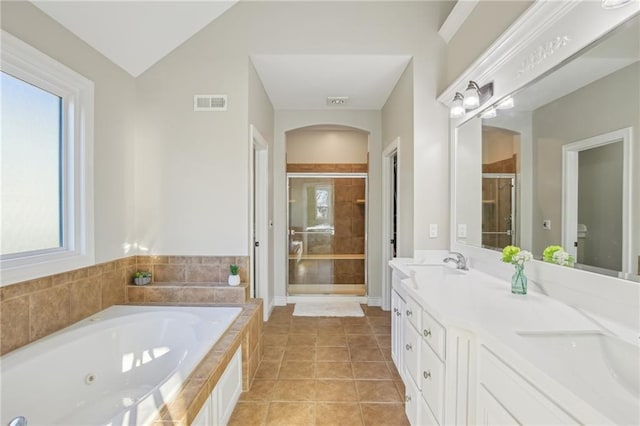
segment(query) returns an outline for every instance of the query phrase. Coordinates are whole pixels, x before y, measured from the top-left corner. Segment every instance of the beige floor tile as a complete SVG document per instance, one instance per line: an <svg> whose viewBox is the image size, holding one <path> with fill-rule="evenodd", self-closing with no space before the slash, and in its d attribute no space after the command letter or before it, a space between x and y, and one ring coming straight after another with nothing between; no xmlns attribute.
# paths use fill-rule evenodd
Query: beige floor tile
<svg viewBox="0 0 640 426"><path fill-rule="evenodd" d="M263 343L265 347L274 346L286 346L288 339L288 335L284 334L285 335L277 334L273 334L271 335L263 335Z"/></svg>
<svg viewBox="0 0 640 426"><path fill-rule="evenodd" d="M269 403L242 402L238 402L233 412L228 425L231 426L256 426L265 425L266 419Z"/></svg>
<svg viewBox="0 0 640 426"><path fill-rule="evenodd" d="M367 317L343 317L342 316L341 321L343 325L369 325Z"/></svg>
<svg viewBox="0 0 640 426"><path fill-rule="evenodd" d="M355 382L358 394L358 398L360 402L402 402L401 397L393 381L391 380L356 380Z"/></svg>
<svg viewBox="0 0 640 426"><path fill-rule="evenodd" d="M349 346L377 346L378 343L374 335L365 335L351 334L347 334L347 342Z"/></svg>
<svg viewBox="0 0 640 426"><path fill-rule="evenodd" d="M273 389L272 401L314 401L316 398L316 384L315 380L307 379L302 380L278 380Z"/></svg>
<svg viewBox="0 0 640 426"><path fill-rule="evenodd" d="M318 333L318 327L314 325L293 325L291 328L291 333L317 335Z"/></svg>
<svg viewBox="0 0 640 426"><path fill-rule="evenodd" d="M375 337L380 347L386 347L390 348L391 346L391 336L389 335L375 335Z"/></svg>
<svg viewBox="0 0 640 426"><path fill-rule="evenodd" d="M359 324L346 324L343 326L345 334L372 334L372 329L366 324L361 325Z"/></svg>
<svg viewBox="0 0 640 426"><path fill-rule="evenodd" d="M404 404L400 403L397 404L393 403L360 403L365 426L398 426L409 425L408 419L406 417L404 409Z"/></svg>
<svg viewBox="0 0 640 426"><path fill-rule="evenodd" d="M278 379L311 379L315 377L315 364L311 361L283 361L282 365L279 372Z"/></svg>
<svg viewBox="0 0 640 426"><path fill-rule="evenodd" d="M395 384L397 389L401 396L404 396L405 394L405 387L404 383L400 380L394 380L394 384Z"/></svg>
<svg viewBox="0 0 640 426"><path fill-rule="evenodd" d="M315 422L315 403L289 402L272 402L269 406L267 414L266 424L269 426L297 426L295 425L306 426L313 425Z"/></svg>
<svg viewBox="0 0 640 426"><path fill-rule="evenodd" d="M342 347L346 346L346 339L345 335L341 334L323 335L321 334L317 336L317 346L332 347Z"/></svg>
<svg viewBox="0 0 640 426"><path fill-rule="evenodd" d="M357 403L318 403L316 406L316 426L330 426L328 425L343 426L356 426L363 425L363 422L360 408Z"/></svg>
<svg viewBox="0 0 640 426"><path fill-rule="evenodd" d="M390 317L371 317L369 318L368 319L369 323L372 327L379 326L389 326L391 325L391 321Z"/></svg>
<svg viewBox="0 0 640 426"><path fill-rule="evenodd" d="M255 375L255 379L273 379L277 378L280 366L280 361L262 361L259 366L257 370Z"/></svg>
<svg viewBox="0 0 640 426"><path fill-rule="evenodd" d="M287 341L287 346L307 346L316 344L316 334L295 334L291 333L293 334L289 334L289 337Z"/></svg>
<svg viewBox="0 0 640 426"><path fill-rule="evenodd" d="M277 346L269 346L264 348L262 359L262 361L281 361L283 357L285 351L285 347Z"/></svg>
<svg viewBox="0 0 640 426"><path fill-rule="evenodd" d="M254 380L250 390L245 392L242 392L240 396L240 401L270 401L272 397L273 391L276 381L272 380L257 379Z"/></svg>
<svg viewBox="0 0 640 426"><path fill-rule="evenodd" d="M394 380L401 380L401 378L395 365L392 361L391 362L387 362L387 366L390 372L393 379Z"/></svg>
<svg viewBox="0 0 640 426"><path fill-rule="evenodd" d="M349 379L353 378L352 364L348 362L316 362L316 377L319 379Z"/></svg>
<svg viewBox="0 0 640 426"><path fill-rule="evenodd" d="M316 401L357 401L358 397L355 385L353 380L316 380Z"/></svg>
<svg viewBox="0 0 640 426"><path fill-rule="evenodd" d="M351 361L384 361L383 354L377 346L350 346L349 350L350 354Z"/></svg>
<svg viewBox="0 0 640 426"><path fill-rule="evenodd" d="M379 325L375 326L372 326L373 333L377 335L390 335L391 333L391 329L390 325Z"/></svg>
<svg viewBox="0 0 640 426"><path fill-rule="evenodd" d="M283 361L314 361L316 356L316 350L315 346L304 346L287 346L285 351Z"/></svg>
<svg viewBox="0 0 640 426"><path fill-rule="evenodd" d="M392 377L387 366L385 362L352 362L354 378L359 379L385 379L390 380Z"/></svg>
<svg viewBox="0 0 640 426"><path fill-rule="evenodd" d="M390 347L388 348L380 348L381 351L386 362L387 361L392 362L391 348Z"/></svg>
<svg viewBox="0 0 640 426"><path fill-rule="evenodd" d="M345 332L344 328L341 323L336 325L323 326L319 326L318 331L318 336L334 335L336 334L341 335L345 334Z"/></svg>
<svg viewBox="0 0 640 426"><path fill-rule="evenodd" d="M342 347L318 347L316 350L316 361L320 362L323 361L337 361L346 362L350 361L349 349Z"/></svg>
<svg viewBox="0 0 640 426"><path fill-rule="evenodd" d="M324 328L324 329L328 328L332 326L340 326L341 328L342 324L341 319L338 317L334 318L330 317L328 318L319 318L317 321L317 325L320 329Z"/></svg>

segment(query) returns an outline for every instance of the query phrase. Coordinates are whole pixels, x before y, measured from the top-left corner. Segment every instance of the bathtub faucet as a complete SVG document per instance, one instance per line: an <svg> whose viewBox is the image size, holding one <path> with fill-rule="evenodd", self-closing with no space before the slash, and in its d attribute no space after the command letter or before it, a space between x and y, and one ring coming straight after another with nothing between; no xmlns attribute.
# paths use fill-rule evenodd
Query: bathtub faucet
<svg viewBox="0 0 640 426"><path fill-rule="evenodd" d="M27 421L25 417L23 416L17 416L10 421L7 426L27 426Z"/></svg>
<svg viewBox="0 0 640 426"><path fill-rule="evenodd" d="M455 262L456 266L457 269L462 270L468 270L466 258L461 253L457 252L451 252L450 254L456 256L454 257L448 257L442 260L446 263L453 262Z"/></svg>

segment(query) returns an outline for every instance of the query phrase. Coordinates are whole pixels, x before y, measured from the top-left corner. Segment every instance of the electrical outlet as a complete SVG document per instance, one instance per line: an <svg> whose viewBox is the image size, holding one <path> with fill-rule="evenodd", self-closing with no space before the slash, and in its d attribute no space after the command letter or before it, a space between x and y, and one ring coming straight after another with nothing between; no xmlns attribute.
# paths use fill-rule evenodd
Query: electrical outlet
<svg viewBox="0 0 640 426"><path fill-rule="evenodd" d="M430 224L429 227L429 238L437 238L438 236L438 225L436 224Z"/></svg>
<svg viewBox="0 0 640 426"><path fill-rule="evenodd" d="M548 230L552 229L551 228L551 220L547 219L543 221L543 229Z"/></svg>
<svg viewBox="0 0 640 426"><path fill-rule="evenodd" d="M467 236L467 228L466 224L458 224L457 229L457 234L458 238L466 238Z"/></svg>

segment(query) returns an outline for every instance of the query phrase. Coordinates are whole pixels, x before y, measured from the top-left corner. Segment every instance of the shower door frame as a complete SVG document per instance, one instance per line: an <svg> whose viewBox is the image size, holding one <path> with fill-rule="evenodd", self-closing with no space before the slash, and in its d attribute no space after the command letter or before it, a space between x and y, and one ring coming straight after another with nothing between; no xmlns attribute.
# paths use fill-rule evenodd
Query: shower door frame
<svg viewBox="0 0 640 426"><path fill-rule="evenodd" d="M369 217L368 210L369 203L368 184L368 173L354 173L348 172L344 173L326 172L286 172L286 224L287 240L285 258L286 266L285 264L286 287L287 302L291 303L308 300L317 301L323 297L335 298L342 297L362 303L367 303L369 291L368 284L368 221ZM290 217L290 180L293 178L327 178L331 179L338 178L361 178L365 180L364 243L364 295L360 296L354 295L311 293L303 295L289 295L289 271ZM330 285L341 285L339 284L327 284Z"/></svg>

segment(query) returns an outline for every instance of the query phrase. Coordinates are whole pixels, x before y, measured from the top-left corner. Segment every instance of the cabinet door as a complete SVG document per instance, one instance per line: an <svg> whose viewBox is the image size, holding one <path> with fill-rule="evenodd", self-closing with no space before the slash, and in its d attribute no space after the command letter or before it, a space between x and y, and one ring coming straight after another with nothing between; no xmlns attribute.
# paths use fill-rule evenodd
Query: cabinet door
<svg viewBox="0 0 640 426"><path fill-rule="evenodd" d="M422 396L431 409L436 419L439 423L443 423L444 401L444 383L445 369L444 365L425 341L421 339L420 378L420 387L422 391Z"/></svg>
<svg viewBox="0 0 640 426"><path fill-rule="evenodd" d="M477 424L486 426L501 425L512 425L519 424L516 418L515 418L489 393L485 387L481 385L478 391L477 414L478 412Z"/></svg>
<svg viewBox="0 0 640 426"><path fill-rule="evenodd" d="M392 291L392 345L391 352L392 358L401 377L404 381L404 338L403 313L406 308L406 304L396 291Z"/></svg>
<svg viewBox="0 0 640 426"><path fill-rule="evenodd" d="M212 424L211 417L212 419L211 412L212 406L211 400L211 396L209 396L196 417L191 424L193 426L208 426Z"/></svg>
<svg viewBox="0 0 640 426"><path fill-rule="evenodd" d="M421 339L416 329L405 321L404 322L404 366L407 373L406 376L405 384L410 381L409 376L415 383L419 390L420 388L420 377L421 372L419 368L421 344Z"/></svg>
<svg viewBox="0 0 640 426"><path fill-rule="evenodd" d="M226 425L229 420L242 391L242 373L241 346L236 352L216 385L212 394L212 399L214 403L214 407L215 425Z"/></svg>

